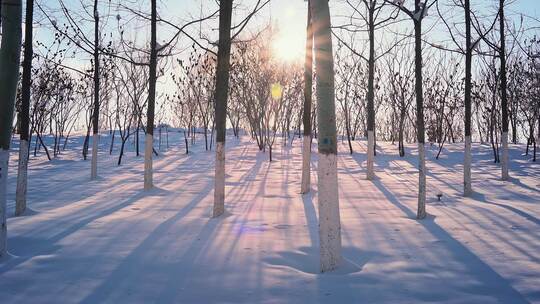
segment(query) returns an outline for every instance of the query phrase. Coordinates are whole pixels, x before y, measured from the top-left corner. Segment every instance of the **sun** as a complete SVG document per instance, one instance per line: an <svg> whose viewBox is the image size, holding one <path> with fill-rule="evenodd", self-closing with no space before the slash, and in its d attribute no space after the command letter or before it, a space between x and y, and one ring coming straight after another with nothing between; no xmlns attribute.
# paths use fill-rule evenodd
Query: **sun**
<svg viewBox="0 0 540 304"><path fill-rule="evenodd" d="M303 57L305 53L305 40L301 35L297 35L293 33L288 33L281 30L274 39L272 44L273 54L279 59L283 61L288 62L300 61Z"/></svg>

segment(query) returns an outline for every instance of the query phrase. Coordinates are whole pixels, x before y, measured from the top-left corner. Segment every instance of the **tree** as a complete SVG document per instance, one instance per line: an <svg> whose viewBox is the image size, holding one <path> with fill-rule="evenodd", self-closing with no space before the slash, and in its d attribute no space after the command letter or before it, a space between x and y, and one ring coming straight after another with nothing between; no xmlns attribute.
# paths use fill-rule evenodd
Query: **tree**
<svg viewBox="0 0 540 304"><path fill-rule="evenodd" d="M366 114L362 106L363 102L358 102L365 96L364 92L367 85L363 66L358 57L354 57L349 54L342 48L342 44L338 43L337 49L334 54L335 78L336 85L335 88L335 98L340 107L342 117L341 122L343 131L346 135L350 154L353 154L352 142L356 135L358 122L366 120L361 118L365 118ZM355 121L353 117L357 117Z"/></svg>
<svg viewBox="0 0 540 304"><path fill-rule="evenodd" d="M303 116L303 135L302 158L301 194L304 194L310 192L311 182L311 172L310 168L311 160L311 128L312 130L311 121L312 87L313 75L313 32L311 14L311 0L308 0L308 10L306 36L306 44L304 68L304 93Z"/></svg>
<svg viewBox="0 0 540 304"><path fill-rule="evenodd" d="M397 128L398 149L399 157L405 157L405 149L404 145L405 139L405 129L407 125L413 124L409 117L410 110L414 97L414 71L409 67L415 62L410 47L404 47L389 56L385 60L385 65L387 72L388 81L390 85L386 92L390 108L393 113L394 120L393 123L395 133Z"/></svg>
<svg viewBox="0 0 540 304"><path fill-rule="evenodd" d="M216 144L215 179L213 217L217 217L223 214L225 210L224 206L225 190L225 158L226 116L229 82L230 60L231 42L231 24L233 0L220 0L219 19L219 36L216 75L215 98Z"/></svg>
<svg viewBox="0 0 540 304"><path fill-rule="evenodd" d="M377 55L376 44L376 31L397 18L396 10L390 11L386 16L383 12L387 2L379 0L363 0L358 3L347 2L351 9L352 13L351 20L362 20L367 30L367 36L369 43L369 48L367 57L360 53L353 50L353 53L358 56L366 62L368 67L368 71L367 75L368 79L366 94L367 125L366 126L368 143L367 156L367 164L366 179L371 180L375 177L374 170L374 156L376 155L375 144L375 139L376 135L375 128L375 118L376 114L375 107L375 99L376 81L375 77L376 71L376 62L384 55L394 48L399 42L391 45L388 49L381 52L382 54ZM356 26L349 22L349 24L338 27L353 33L364 31ZM341 39L339 40L352 50L350 46ZM359 5L364 6L365 12L359 9Z"/></svg>
<svg viewBox="0 0 540 304"><path fill-rule="evenodd" d="M151 0L151 30L149 76L149 92L148 97L147 120L145 143L145 154L144 177L144 189L149 191L153 186L152 158L153 150L153 137L154 129L155 107L156 90L157 68L157 54L158 50L157 48L156 31L157 15L156 0Z"/></svg>
<svg viewBox="0 0 540 304"><path fill-rule="evenodd" d="M505 27L505 8L504 10L505 0L499 0L499 17L500 45L498 48L498 56L500 60L500 80L502 119L502 155L501 168L502 180L509 180L509 174L508 135L508 129L509 125L508 120L508 103L507 80L506 48Z"/></svg>
<svg viewBox="0 0 540 304"><path fill-rule="evenodd" d="M23 67L21 107L19 124L20 128L19 156L16 195L16 209L15 213L17 216L21 215L25 212L26 208L27 180L27 174L29 151L30 98L31 92L31 78L32 68L33 46L33 0L27 0L26 7L24 49L24 56Z"/></svg>
<svg viewBox="0 0 540 304"><path fill-rule="evenodd" d="M94 46L93 50L94 70L93 69L94 74L93 78L94 82L94 93L92 121L93 130L92 145L91 172L91 179L97 179L97 154L98 150L99 130L100 89L100 64L99 44L100 40L99 23L98 0L94 0L93 14L94 20Z"/></svg>
<svg viewBox="0 0 540 304"><path fill-rule="evenodd" d="M312 0L311 8L315 55L316 83L316 90L318 106L318 150L319 154L318 173L318 196L319 218L320 254L321 272L330 271L338 267L341 261L341 234L337 171L337 145L334 91L334 71L330 14L327 0Z"/></svg>
<svg viewBox="0 0 540 304"><path fill-rule="evenodd" d="M411 11L403 6L403 1L394 1L384 0L398 8L412 19L414 24L415 54L415 83L416 105L416 118L417 134L419 165L419 189L418 200L417 219L422 219L426 217L426 176L425 153L425 139L423 93L422 56L422 22L427 14L428 10L438 0L433 0L430 5L428 0L415 0L415 10Z"/></svg>
<svg viewBox="0 0 540 304"><path fill-rule="evenodd" d="M1 7L2 32L0 54L0 258L7 255L7 229L6 202L7 182L9 162L9 154L12 126L14 106L17 90L19 71L21 44L22 0L2 0Z"/></svg>
<svg viewBox="0 0 540 304"><path fill-rule="evenodd" d="M465 140L464 163L464 173L463 171L464 188L463 192L464 196L468 196L472 194L471 169L471 162L472 158L471 153L471 128L472 82L472 53L474 45L472 44L471 37L471 15L470 0L465 0L465 22L466 32L465 37L466 41L465 52L465 95L464 99L465 109L465 116L464 120L465 130ZM477 44L480 41L476 41Z"/></svg>

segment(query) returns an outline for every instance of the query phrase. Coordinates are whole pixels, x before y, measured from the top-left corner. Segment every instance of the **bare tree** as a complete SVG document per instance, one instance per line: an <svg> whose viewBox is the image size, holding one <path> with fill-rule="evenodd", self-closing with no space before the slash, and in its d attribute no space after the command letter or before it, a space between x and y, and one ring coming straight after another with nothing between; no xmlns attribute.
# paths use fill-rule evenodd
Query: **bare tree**
<svg viewBox="0 0 540 304"><path fill-rule="evenodd" d="M318 107L318 150L319 154L318 175L319 234L320 240L320 260L322 272L330 271L338 267L341 262L341 230L339 208L338 181L337 176L337 145L334 91L334 71L330 14L327 0L312 0L311 8L314 38L316 79L316 88Z"/></svg>
<svg viewBox="0 0 540 304"><path fill-rule="evenodd" d="M151 0L151 27L150 50L149 75L149 90L148 97L147 120L146 128L145 147L144 185L144 189L149 191L153 186L153 173L152 166L153 144L155 110L156 89L157 71L157 53L158 53L156 28L157 22L157 7L156 0Z"/></svg>
<svg viewBox="0 0 540 304"><path fill-rule="evenodd" d="M306 35L306 45L304 65L304 93L303 116L303 132L302 161L301 194L304 194L310 192L311 182L311 146L312 136L311 115L313 71L313 33L311 13L311 0L308 0L308 9Z"/></svg>
<svg viewBox="0 0 540 304"><path fill-rule="evenodd" d="M21 215L25 212L26 208L27 182L27 175L29 151L30 100L31 90L31 79L33 51L33 0L27 0L26 7L25 27L24 50L22 89L20 119L20 132L19 155L17 180L16 199L16 209L15 213L17 216Z"/></svg>
<svg viewBox="0 0 540 304"><path fill-rule="evenodd" d="M394 1L384 0L397 7L403 12L411 18L414 24L415 54L415 83L416 105L416 119L418 148L419 164L419 186L418 203L417 218L422 219L426 217L426 176L425 153L425 139L424 116L423 78L422 69L423 65L422 60L422 22L431 6L435 4L437 0L428 1L415 0L415 8L411 11L403 6L403 1Z"/></svg>
<svg viewBox="0 0 540 304"><path fill-rule="evenodd" d="M219 37L217 61L215 96L216 144L215 179L214 200L213 217L217 217L223 214L225 210L224 206L225 190L225 148L226 126L226 114L229 83L230 58L231 42L231 22L233 5L232 0L220 0L219 27Z"/></svg>
<svg viewBox="0 0 540 304"><path fill-rule="evenodd" d="M22 0L2 0L1 7L2 32L0 54L0 258L7 256L7 222L6 207L7 183L9 159L9 153L12 128L13 114L18 82L21 46Z"/></svg>

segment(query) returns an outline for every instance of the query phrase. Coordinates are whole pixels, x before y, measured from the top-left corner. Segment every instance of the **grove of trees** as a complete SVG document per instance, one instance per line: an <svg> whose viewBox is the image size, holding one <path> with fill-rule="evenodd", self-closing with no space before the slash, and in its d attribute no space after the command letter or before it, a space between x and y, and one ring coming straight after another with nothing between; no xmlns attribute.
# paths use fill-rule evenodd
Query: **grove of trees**
<svg viewBox="0 0 540 304"><path fill-rule="evenodd" d="M341 235L337 163L340 137L347 141L345 153L366 153L365 178L376 180L377 142L388 141L396 145L395 153L401 157L411 153L406 148L406 143L416 143L418 159L418 219L426 218L426 144L437 145L439 159L447 143L463 143L463 196L473 195L473 142L489 145L493 152L493 162L501 164L501 180L511 180L509 144L524 143L531 162L537 161L537 148L540 135L540 54L539 19L509 10L514 1L434 0L307 0L305 57L294 61L282 61L272 53L272 42L281 30L273 25L253 21L264 12L270 1L219 0L219 5L181 22L167 18L158 1L48 1L27 0L24 42L22 51L22 0L1 0L0 103L0 256L7 254L6 190L9 153L13 134L20 135L16 198L16 215L23 215L26 209L27 163L41 151L50 159L62 157L69 138L79 134L84 138L81 157L86 160L90 151L90 180L99 177L98 149L107 145L108 153L117 155L119 167L131 140L136 157L140 155L140 140L144 137L144 190L154 188L152 160L161 150L163 131L168 139L170 127L178 130L188 155L191 147L202 136L206 150L215 150L215 168L213 218L226 213L226 141L228 137L247 136L272 163L277 143L290 146L295 137L303 137L302 150L301 194L307 194L311 187L311 149L313 140L318 144L318 198L321 271L329 271L339 266L341 259ZM352 142L366 139L366 151L354 151ZM48 31L48 37L32 35L35 27ZM100 134L108 131L112 139L109 143L100 142ZM218 28L217 34L203 31L202 26Z"/></svg>

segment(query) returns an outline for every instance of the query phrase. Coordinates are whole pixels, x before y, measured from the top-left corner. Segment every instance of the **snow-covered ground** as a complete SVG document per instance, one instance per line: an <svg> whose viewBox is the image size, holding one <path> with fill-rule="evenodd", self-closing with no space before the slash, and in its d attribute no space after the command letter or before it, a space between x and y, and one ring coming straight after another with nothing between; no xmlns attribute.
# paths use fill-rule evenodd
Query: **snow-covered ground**
<svg viewBox="0 0 540 304"><path fill-rule="evenodd" d="M90 162L81 160L79 151L67 152L49 163L42 155L29 161L29 216L8 219L9 250L13 257L0 263L0 303L428 303L540 303L540 166L523 156L524 146L511 146L511 182L501 182L499 165L492 163L489 146L473 145L473 177L474 197L465 199L460 195L462 187L461 144L448 144L440 160L435 160L436 147L428 149L428 219L415 221L417 177L415 148L409 144L406 158L398 158L396 146L380 142L375 168L378 179L372 182L365 180L365 141L354 142L355 154L350 156L345 145L341 146L338 165L344 263L340 269L331 273L319 274L316 183L314 175L312 195L300 196L301 140L295 140L293 147L275 148L275 161L271 163L248 139L228 139L227 150L226 216L211 220L214 152L204 152L204 142L199 139L192 155L185 155L179 133L173 133L171 147L154 160L156 190L143 192L143 158L128 153L122 166L116 167L116 155L108 156L108 138L102 138L98 180L90 182ZM13 152L9 183L9 213L13 214L16 156ZM436 197L439 190L444 195L439 203Z"/></svg>

